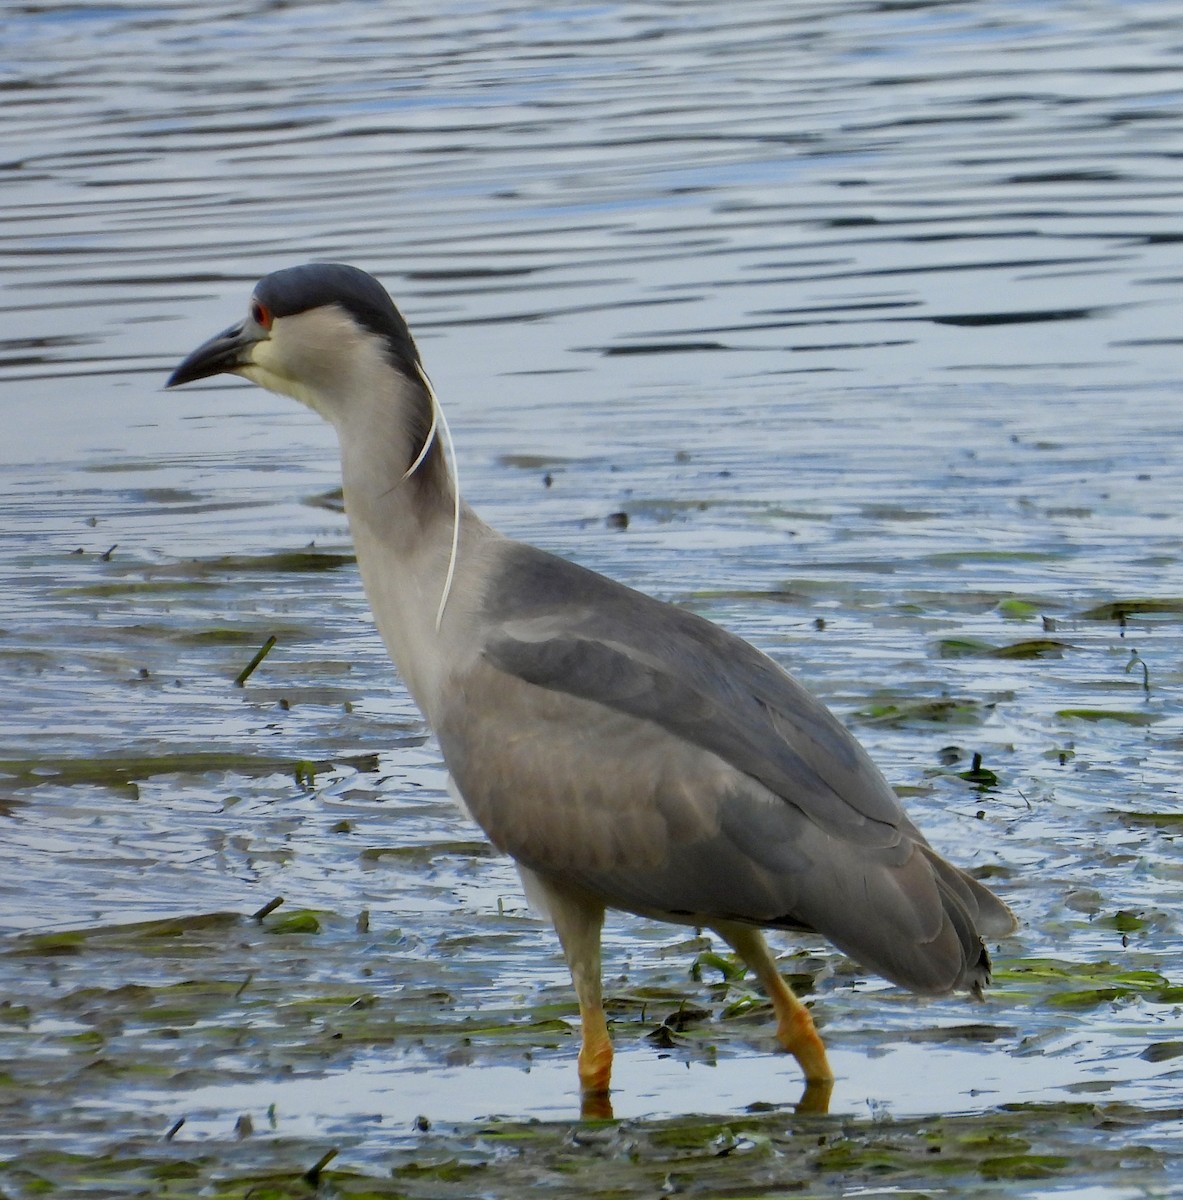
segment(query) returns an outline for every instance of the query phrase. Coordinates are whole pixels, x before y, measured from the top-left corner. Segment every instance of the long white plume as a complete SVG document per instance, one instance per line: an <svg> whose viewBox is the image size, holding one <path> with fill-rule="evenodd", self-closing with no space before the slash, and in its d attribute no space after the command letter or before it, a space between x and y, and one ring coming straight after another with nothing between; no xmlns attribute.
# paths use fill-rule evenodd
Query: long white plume
<svg viewBox="0 0 1183 1200"><path fill-rule="evenodd" d="M422 446L416 457L403 475L404 480L411 476L423 462L430 450L438 432L442 430L444 448L451 471L454 494L453 526L448 566L435 623L436 631L440 629L453 582L458 555L461 501L457 461L453 442L447 420L429 378L420 364L415 364L421 381L427 392L431 403L431 424Z"/></svg>

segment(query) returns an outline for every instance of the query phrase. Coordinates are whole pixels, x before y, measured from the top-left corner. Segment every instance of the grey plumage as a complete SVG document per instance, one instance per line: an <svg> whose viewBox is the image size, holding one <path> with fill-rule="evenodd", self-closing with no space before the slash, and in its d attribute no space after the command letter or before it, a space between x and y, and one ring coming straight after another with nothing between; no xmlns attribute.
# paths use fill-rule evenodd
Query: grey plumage
<svg viewBox="0 0 1183 1200"><path fill-rule="evenodd" d="M444 705L438 730L446 761L471 813L499 847L543 876L558 873L614 907L700 925L722 920L821 932L863 965L908 988L934 994L965 986L978 993L989 980L989 962L976 929L1001 933L1011 928L1010 913L981 885L939 858L908 819L892 790L848 731L792 678L749 644L703 619L525 545L504 542L484 596L482 661L454 680L453 700Z"/></svg>
<svg viewBox="0 0 1183 1200"><path fill-rule="evenodd" d="M526 886L548 907L571 969L583 1024L579 1065L587 1113L605 1116L612 1054L600 989L599 929L606 906L715 928L755 971L778 1013L777 1037L801 1064L808 1084L800 1106L823 1112L834 1079L808 1011L785 984L757 930L763 927L818 931L869 969L918 992L981 991L990 978L982 933L1005 934L1015 921L1004 903L929 847L860 745L826 708L769 658L715 625L551 555L499 536L461 502L440 441L444 423L404 319L376 280L350 266L315 264L269 275L257 286L247 319L200 346L173 372L169 386L229 371L296 398L325 416L338 431L346 507L364 584L379 631L434 732L463 803L496 845L516 859Z"/></svg>

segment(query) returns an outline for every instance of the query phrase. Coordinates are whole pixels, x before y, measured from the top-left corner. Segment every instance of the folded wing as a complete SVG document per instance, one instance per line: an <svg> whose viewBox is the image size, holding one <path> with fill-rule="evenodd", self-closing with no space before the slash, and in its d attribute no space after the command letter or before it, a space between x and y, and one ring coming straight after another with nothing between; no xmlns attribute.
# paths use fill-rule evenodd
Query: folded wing
<svg viewBox="0 0 1183 1200"><path fill-rule="evenodd" d="M698 617L527 546L508 543L485 597L484 655L453 682L437 731L451 772L470 810L496 844L532 870L581 887L615 907L709 926L713 920L818 930L868 968L917 991L980 990L989 976L979 932L1007 932L1014 918L993 894L935 854L904 813L893 791L850 733L804 688L749 644Z"/></svg>

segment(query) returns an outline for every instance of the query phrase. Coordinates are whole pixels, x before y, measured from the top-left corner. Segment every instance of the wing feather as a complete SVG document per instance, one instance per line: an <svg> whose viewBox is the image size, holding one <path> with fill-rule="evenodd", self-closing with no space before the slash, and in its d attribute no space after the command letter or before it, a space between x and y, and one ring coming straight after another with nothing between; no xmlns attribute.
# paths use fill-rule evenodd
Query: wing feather
<svg viewBox="0 0 1183 1200"><path fill-rule="evenodd" d="M753 646L694 614L662 603L567 562L523 546L515 548L491 592L490 608L494 618L484 655L500 670L544 688L591 700L662 727L675 736L710 751L807 813L815 822L845 837L873 844L893 844L906 817L894 793L856 740L816 698Z"/></svg>
<svg viewBox="0 0 1183 1200"><path fill-rule="evenodd" d="M937 856L905 815L894 793L851 735L824 707L766 657L715 625L531 548L509 543L485 598L483 652L452 680L436 724L444 757L468 808L495 844L536 873L584 889L613 907L696 924L738 920L765 926L818 930L862 964L913 990L934 993L985 982L989 965L974 925L983 907L1001 928L1010 912L985 889Z"/></svg>

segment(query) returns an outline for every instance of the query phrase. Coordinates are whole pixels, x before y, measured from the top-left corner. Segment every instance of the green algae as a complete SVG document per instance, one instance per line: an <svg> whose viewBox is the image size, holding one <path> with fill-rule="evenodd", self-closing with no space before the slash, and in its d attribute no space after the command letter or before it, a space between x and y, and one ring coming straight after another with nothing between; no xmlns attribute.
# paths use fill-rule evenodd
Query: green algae
<svg viewBox="0 0 1183 1200"><path fill-rule="evenodd" d="M1124 823L1136 826L1147 825L1170 831L1177 829L1183 831L1183 812L1137 812L1119 811L1114 814Z"/></svg>
<svg viewBox="0 0 1183 1200"><path fill-rule="evenodd" d="M55 757L0 760L0 777L11 787L36 787L52 784L67 786L117 786L167 775L231 774L247 778L256 778L273 774L299 775L310 780L318 773L332 770L339 766L365 771L377 770L377 756L372 754L344 756L336 760L297 760L261 754L211 750L167 753L158 755L138 754L111 754L98 758Z"/></svg>
<svg viewBox="0 0 1183 1200"><path fill-rule="evenodd" d="M376 864L386 861L420 865L426 865L439 858L485 858L494 856L497 852L489 843L482 841L460 841L450 840L423 845L381 846L368 847L360 851L359 858L363 863Z"/></svg>
<svg viewBox="0 0 1183 1200"><path fill-rule="evenodd" d="M1033 958L1025 960L1000 960L993 971L995 983L1006 988L1009 996L1016 998L1025 992L1029 995L1040 995L1041 1002L1053 1008L1082 1009L1095 1008L1105 1004L1134 999L1160 1004L1177 1003L1183 990L1157 971L1131 968L1106 960L1090 963L1076 963L1044 958ZM1115 921L1110 923L1110 928L1120 928Z"/></svg>
<svg viewBox="0 0 1183 1200"><path fill-rule="evenodd" d="M1079 614L1083 620L1122 621L1132 616L1183 616L1183 598L1171 597L1137 597L1117 599L1093 606Z"/></svg>
<svg viewBox="0 0 1183 1200"><path fill-rule="evenodd" d="M265 927L269 933L276 935L307 934L319 934L322 930L323 914L308 910L297 910L286 914L276 919L267 921Z"/></svg>
<svg viewBox="0 0 1183 1200"><path fill-rule="evenodd" d="M945 725L949 724L964 725L980 723L984 719L992 705L970 697L941 696L914 700L900 698L877 700L858 709L854 715L861 720L870 723L897 726L936 724Z"/></svg>
<svg viewBox="0 0 1183 1200"><path fill-rule="evenodd" d="M753 1104L747 1113L630 1120L430 1122L378 1136L363 1123L308 1137L271 1132L259 1117L237 1129L228 1115L221 1138L188 1134L184 1089L251 1081L274 1072L295 1072L313 1087L321 1072L345 1070L362 1053L418 1053L441 1066L460 1053L476 1079L484 1062L515 1061L577 1042L574 998L531 1003L518 1010L464 1010L461 989L442 989L427 976L433 960L476 979L484 968L483 941L514 934L490 917L480 935L437 944L397 988L347 976L374 939L340 914L300 909L257 919L221 912L27 935L8 953L51 963L78 961L80 986L37 994L0 1022L1 1097L28 1097L28 1119L108 1087L107 1116L90 1124L87 1153L54 1153L33 1144L12 1143L0 1160L0 1189L18 1195L77 1196L151 1194L171 1197L378 1196L425 1200L516 1197L526 1192L632 1200L691 1185L696 1195L770 1199L820 1186L842 1190L887 1187L893 1195L948 1193L975 1197L981 1188L1044 1178L1080 1187L1155 1179L1183 1158L1153 1145L1153 1131L1172 1114L1131 1105L1041 1104L885 1121L873 1115L796 1116L788 1105ZM719 983L662 982L659 974L608 990L616 1042L710 1061L755 1033L766 1037L771 1016L766 998L747 989L734 957L702 950L699 938L684 938L668 959ZM1030 996L1067 1015L1132 997L1154 1004L1177 991L1163 973L1110 961L1093 963L1033 957L998 961L997 989L1020 1013ZM1008 1044L1016 1032L1003 1026L913 1028L898 1035L913 1042ZM177 1096L172 1116L153 1127L120 1094L147 1085ZM37 1028L44 1064L3 1060L4 1029ZM274 937L280 931L306 933L309 916L316 921L320 980L309 975L307 937ZM1169 1064L1181 1053L1176 1042L1143 1046L1144 1061ZM156 983L142 978L148 962L165 970ZM245 979L230 966L255 963L258 971ZM402 935L391 929L384 940L397 948ZM785 968L811 961L789 956Z"/></svg>
<svg viewBox="0 0 1183 1200"><path fill-rule="evenodd" d="M1008 620L1029 620L1039 615L1042 605L1021 597L1006 597L999 600L996 607L999 615Z"/></svg>
<svg viewBox="0 0 1183 1200"><path fill-rule="evenodd" d="M183 1200L210 1195L224 1200L307 1199L316 1194L360 1200L468 1200L473 1194L498 1200L530 1194L622 1200L679 1192L733 1200L772 1200L786 1195L877 1194L907 1197L955 1194L973 1198L999 1195L998 1186L1050 1179L1060 1188L1160 1187L1180 1161L1151 1144L1155 1127L1180 1117L1181 1110L1144 1113L1118 1105L1036 1105L966 1116L936 1116L883 1123L872 1118L799 1118L777 1111L718 1118L693 1117L639 1122L486 1122L424 1127L395 1136L383 1151L359 1154L355 1137L340 1134L334 1142L253 1136L237 1142L162 1141L135 1131L103 1152L91 1155L44 1149L13 1153L0 1163L0 1182L22 1195L78 1196L152 1194Z"/></svg>
<svg viewBox="0 0 1183 1200"><path fill-rule="evenodd" d="M1029 659L1058 658L1073 647L1068 643L1054 639L1044 638L1028 639L1000 645L981 639L969 637L942 638L937 644L938 655L945 658L978 657L1000 659Z"/></svg>
<svg viewBox="0 0 1183 1200"><path fill-rule="evenodd" d="M94 945L122 947L162 938L172 939L194 934L222 933L240 924L243 919L236 913L216 912L155 920L19 935L15 939L10 954L55 954L75 953Z"/></svg>
<svg viewBox="0 0 1183 1200"><path fill-rule="evenodd" d="M1109 721L1132 726L1148 726L1156 723L1162 719L1161 713L1151 711L1092 708L1086 707L1057 709L1057 716L1066 720L1093 722Z"/></svg>
<svg viewBox="0 0 1183 1200"><path fill-rule="evenodd" d="M1073 1160L1069 1155L1045 1154L1016 1154L993 1157L983 1160L979 1167L980 1174L987 1180L1032 1180L1049 1178L1069 1167Z"/></svg>

